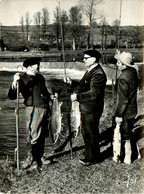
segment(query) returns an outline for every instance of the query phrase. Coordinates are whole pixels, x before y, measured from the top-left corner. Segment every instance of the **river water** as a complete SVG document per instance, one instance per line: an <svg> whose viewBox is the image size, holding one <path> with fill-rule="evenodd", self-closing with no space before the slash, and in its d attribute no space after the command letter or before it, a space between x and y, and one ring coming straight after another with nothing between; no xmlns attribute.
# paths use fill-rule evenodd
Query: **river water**
<svg viewBox="0 0 144 194"><path fill-rule="evenodd" d="M16 68L10 68L9 72L7 68L5 69L7 70L0 71L0 125L0 159L6 156L11 157L9 158L14 158L14 151L16 147L16 118L15 111L17 104L17 100L13 100L13 101L8 98L8 91L13 79L13 75L14 75ZM63 115L64 131L62 137L60 137L60 139L55 146L56 148L61 143L60 140L64 139L64 136L68 133L67 128L67 120L66 116L67 110L67 103L69 104L70 100L66 96L67 89L64 85L63 79L62 79L64 75L64 70L60 69L50 69L46 71L43 70L43 74L46 79L46 84L48 89L51 94L52 92L52 88L58 89L62 89L61 95L61 99L63 102L62 109ZM25 107L23 104L23 100L21 95L20 94L19 107L19 137L20 155L20 159L24 158L26 154L26 145L25 141L26 137L25 122ZM71 77L80 79L84 72L78 73L72 70L67 74L72 76ZM51 142L51 138L50 137L46 139L46 148L47 148L52 151L54 147ZM8 67L8 63L4 66Z"/></svg>

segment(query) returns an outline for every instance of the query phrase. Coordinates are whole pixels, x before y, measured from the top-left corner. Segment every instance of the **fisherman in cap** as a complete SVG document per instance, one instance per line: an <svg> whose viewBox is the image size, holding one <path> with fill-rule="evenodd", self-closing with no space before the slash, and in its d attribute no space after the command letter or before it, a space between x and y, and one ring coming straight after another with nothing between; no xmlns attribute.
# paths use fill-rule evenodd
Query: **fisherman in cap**
<svg viewBox="0 0 144 194"><path fill-rule="evenodd" d="M84 58L83 60L87 69L86 73L80 81L81 82L77 83L73 80L66 78L66 82L71 84L71 88L72 87L76 86L76 93L71 95L71 101L73 101L78 100L80 104L81 118L81 122L82 134L84 140L85 146L84 154L83 152L84 157L78 161L84 165L89 165L95 163L99 163L101 160L100 148L99 143L99 122L101 115L103 111L104 103L104 93L106 85L106 81L107 81L106 75L99 63L100 57L101 59L101 53L96 50L88 50L84 52Z"/></svg>
<svg viewBox="0 0 144 194"><path fill-rule="evenodd" d="M121 53L118 51L115 56L117 60L117 66L120 71L120 74L117 79L116 84L116 95L117 93L116 100L117 98L116 103L115 111L114 115L116 124L120 125L121 145L121 154L119 158L120 159L115 162L119 162L119 160L127 164L130 164L133 160L136 154L138 158L140 157L138 147L134 138L132 134L133 125L134 123L134 119L137 113L137 99L138 79L138 75L136 70L134 67L133 57L131 53L125 51Z"/></svg>
<svg viewBox="0 0 144 194"><path fill-rule="evenodd" d="M28 153L26 161L23 162L22 168L28 168L31 170L39 170L42 164L41 159L43 155L44 152L45 138L48 137L48 116L50 113L50 109L49 105L50 99L50 94L46 88L45 79L39 72L40 62L43 59L39 57L33 57L26 59L23 63L23 67L27 68L24 74L16 73L13 78L12 86L10 87L8 95L11 100L13 100L17 98L17 83L19 80L19 90L22 95L24 99L24 102L23 102L26 107L26 125L28 137L27 138L27 147Z"/></svg>

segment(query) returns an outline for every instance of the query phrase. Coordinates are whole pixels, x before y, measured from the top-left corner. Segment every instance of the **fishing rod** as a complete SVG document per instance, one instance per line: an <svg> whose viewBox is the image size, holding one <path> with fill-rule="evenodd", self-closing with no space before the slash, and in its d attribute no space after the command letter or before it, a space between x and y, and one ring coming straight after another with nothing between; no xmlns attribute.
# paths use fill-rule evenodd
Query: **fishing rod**
<svg viewBox="0 0 144 194"><path fill-rule="evenodd" d="M121 20L122 6L122 0L120 0L120 7L119 20L118 34L118 48L117 48L119 52L120 44L120 28ZM117 78L118 67L116 65L116 77L115 81Z"/></svg>
<svg viewBox="0 0 144 194"><path fill-rule="evenodd" d="M64 45L63 30L61 20L61 12L60 1L59 4L59 13L60 27L61 33L62 47L63 58L64 66L64 74L66 78L66 69L65 56ZM69 134L71 137L71 131L70 118L70 114L68 108L68 96L67 98L67 108L68 122ZM70 150L71 160L72 158L72 140L70 137ZM66 87L66 94L67 92L67 85Z"/></svg>
<svg viewBox="0 0 144 194"><path fill-rule="evenodd" d="M120 29L121 19L122 5L122 0L120 0L120 9L119 20L119 24L118 37L118 49L119 51L120 43Z"/></svg>

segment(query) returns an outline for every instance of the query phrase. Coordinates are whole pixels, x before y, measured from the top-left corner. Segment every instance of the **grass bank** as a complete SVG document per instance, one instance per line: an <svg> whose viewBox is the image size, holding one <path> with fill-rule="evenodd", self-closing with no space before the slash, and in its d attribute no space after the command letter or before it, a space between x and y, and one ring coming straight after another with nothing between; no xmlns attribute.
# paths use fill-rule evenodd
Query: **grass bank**
<svg viewBox="0 0 144 194"><path fill-rule="evenodd" d="M76 193L80 194L83 193L124 193L144 193L144 158L135 161L130 165L120 163L116 163L111 160L112 154L112 148L110 143L112 136L112 131L108 129L110 129L112 119L112 115L114 102L112 96L111 91L109 91L105 97L105 108L100 123L100 144L103 160L100 164L96 164L91 166L85 166L81 165L78 161L82 156L83 148L84 143L80 132L78 136L73 142L73 156L71 160L69 151L71 146L68 144L65 149L64 153L58 155L53 158L54 162L48 165L43 165L40 173L35 172L31 172L31 173L26 170L20 172L19 177L16 170L15 164L11 159L7 158L0 160L0 192L8 193L12 194L19 193L25 193L29 194L34 193L42 194L51 193L67 193L65 194ZM139 118L135 124L135 130L141 139L138 139L139 145L141 140L143 140L143 132L144 120L142 116L144 112L143 111L143 91L140 91L138 96L139 110ZM45 149L45 158L48 159L50 155L51 157L50 150ZM144 141L141 145L141 152L142 158L144 154L143 150L144 146Z"/></svg>

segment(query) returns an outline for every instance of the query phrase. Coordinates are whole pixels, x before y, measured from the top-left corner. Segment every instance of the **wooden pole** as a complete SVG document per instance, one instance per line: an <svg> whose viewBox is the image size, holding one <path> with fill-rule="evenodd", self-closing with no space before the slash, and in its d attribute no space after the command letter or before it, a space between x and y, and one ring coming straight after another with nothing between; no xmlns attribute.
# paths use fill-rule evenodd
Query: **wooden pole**
<svg viewBox="0 0 144 194"><path fill-rule="evenodd" d="M19 162L20 164L19 159L19 81L17 81L17 107L15 113L16 111L16 147L15 151L16 153L17 167L18 173L20 169L20 166Z"/></svg>

